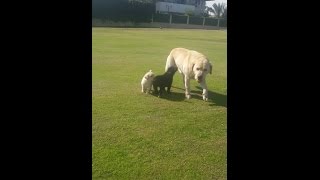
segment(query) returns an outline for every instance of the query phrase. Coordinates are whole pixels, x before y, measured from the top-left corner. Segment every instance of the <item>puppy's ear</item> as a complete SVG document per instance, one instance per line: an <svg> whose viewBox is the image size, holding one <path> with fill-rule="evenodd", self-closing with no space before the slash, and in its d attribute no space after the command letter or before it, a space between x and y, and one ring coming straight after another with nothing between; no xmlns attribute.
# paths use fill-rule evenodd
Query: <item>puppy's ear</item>
<svg viewBox="0 0 320 180"><path fill-rule="evenodd" d="M209 63L210 69L210 74L212 74L212 65L213 64Z"/></svg>
<svg viewBox="0 0 320 180"><path fill-rule="evenodd" d="M151 68L149 71L150 72L152 72Z"/></svg>

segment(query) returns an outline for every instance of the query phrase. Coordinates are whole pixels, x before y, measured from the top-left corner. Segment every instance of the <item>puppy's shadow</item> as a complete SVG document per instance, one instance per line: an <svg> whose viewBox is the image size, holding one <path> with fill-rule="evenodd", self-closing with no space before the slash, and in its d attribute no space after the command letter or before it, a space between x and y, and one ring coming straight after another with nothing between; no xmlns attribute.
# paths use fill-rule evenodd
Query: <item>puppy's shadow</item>
<svg viewBox="0 0 320 180"><path fill-rule="evenodd" d="M183 101L185 100L185 96L184 93L174 92L170 91L172 92L169 94L167 92L163 92L162 96L160 97L163 99L169 100L172 101ZM151 95L152 95L158 98L158 94L156 94L152 92Z"/></svg>

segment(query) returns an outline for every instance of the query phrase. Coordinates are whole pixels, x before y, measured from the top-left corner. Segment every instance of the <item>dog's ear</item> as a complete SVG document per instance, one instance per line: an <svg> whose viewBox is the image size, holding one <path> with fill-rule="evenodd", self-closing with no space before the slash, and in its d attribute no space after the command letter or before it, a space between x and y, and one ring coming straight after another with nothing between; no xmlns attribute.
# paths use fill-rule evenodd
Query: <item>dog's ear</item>
<svg viewBox="0 0 320 180"><path fill-rule="evenodd" d="M210 74L212 74L212 65L209 61L210 70Z"/></svg>
<svg viewBox="0 0 320 180"><path fill-rule="evenodd" d="M150 72L152 72L151 68L149 71Z"/></svg>

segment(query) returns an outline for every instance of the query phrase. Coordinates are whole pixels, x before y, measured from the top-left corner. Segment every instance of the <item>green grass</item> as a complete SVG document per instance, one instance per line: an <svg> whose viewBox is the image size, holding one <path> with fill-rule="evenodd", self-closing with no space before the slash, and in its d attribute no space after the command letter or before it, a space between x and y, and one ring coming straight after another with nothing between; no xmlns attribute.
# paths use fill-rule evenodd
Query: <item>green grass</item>
<svg viewBox="0 0 320 180"><path fill-rule="evenodd" d="M93 104L92 115L92 179L227 179L227 132L226 84L227 80L226 73L226 31L204 30L143 29L99 28L92 28L92 71L93 75L92 84L92 100ZM206 77L209 91L209 102L203 102L201 95L201 90L195 81L191 80L191 90L192 99L186 100L184 96L182 77L178 72L174 75L172 93L168 95L164 94L164 98L159 98L155 96L141 93L141 79L146 72L151 69L157 74L163 74L167 56L171 49L177 47L183 47L196 50L206 55L213 64L213 74Z"/></svg>

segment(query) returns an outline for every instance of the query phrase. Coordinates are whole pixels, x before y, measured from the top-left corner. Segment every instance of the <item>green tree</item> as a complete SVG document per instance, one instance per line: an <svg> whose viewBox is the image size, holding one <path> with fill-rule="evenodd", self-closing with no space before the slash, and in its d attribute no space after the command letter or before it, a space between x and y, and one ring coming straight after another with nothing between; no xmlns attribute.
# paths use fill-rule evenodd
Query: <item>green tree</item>
<svg viewBox="0 0 320 180"><path fill-rule="evenodd" d="M227 19L227 7L224 8L224 9L221 17L225 19Z"/></svg>
<svg viewBox="0 0 320 180"><path fill-rule="evenodd" d="M211 6L213 7L209 7L208 10L209 11L213 13L215 17L220 18L221 18L224 13L225 9L226 11L226 7L225 3L215 3Z"/></svg>

